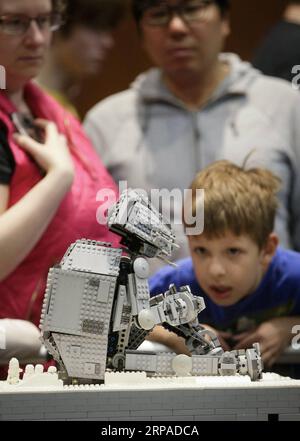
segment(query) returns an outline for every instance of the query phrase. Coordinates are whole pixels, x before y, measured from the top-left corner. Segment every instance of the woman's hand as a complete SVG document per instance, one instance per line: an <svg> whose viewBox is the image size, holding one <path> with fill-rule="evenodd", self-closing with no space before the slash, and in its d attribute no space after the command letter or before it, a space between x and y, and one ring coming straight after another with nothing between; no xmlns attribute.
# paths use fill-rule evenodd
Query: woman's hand
<svg viewBox="0 0 300 441"><path fill-rule="evenodd" d="M31 155L36 162L45 172L47 174L54 172L58 172L70 180L70 184L72 183L74 176L74 167L65 136L59 133L55 124L45 120L39 119L34 121L40 128L44 129L45 135L45 143L39 143L30 137L25 135L15 134L14 137L19 146L24 149L27 153Z"/></svg>
<svg viewBox="0 0 300 441"><path fill-rule="evenodd" d="M0 189L0 195L4 201L0 206L0 249L6 249L5 253L0 254L0 281L5 280L18 266L34 248L46 230L56 213L62 201L71 188L74 177L74 168L71 156L64 136L60 135L55 125L45 121L38 121L39 126L45 129L45 143L40 143L25 135L15 135L15 139L24 150L33 157L39 167L45 172L45 176L41 179L16 203L6 210L9 193L9 189L4 186Z"/></svg>

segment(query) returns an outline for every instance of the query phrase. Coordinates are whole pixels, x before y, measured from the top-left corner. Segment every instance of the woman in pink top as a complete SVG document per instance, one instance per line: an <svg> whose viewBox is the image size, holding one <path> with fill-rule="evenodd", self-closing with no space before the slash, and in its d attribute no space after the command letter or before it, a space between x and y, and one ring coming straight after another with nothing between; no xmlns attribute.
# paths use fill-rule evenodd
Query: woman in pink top
<svg viewBox="0 0 300 441"><path fill-rule="evenodd" d="M117 239L104 225L97 222L96 215L99 205L96 194L105 188L117 196L117 189L83 132L79 122L31 81L40 71L53 33L60 25L63 0L0 0L0 59L2 80L6 82L4 90L0 91L0 319L8 318L29 321L38 326L48 268L59 262L70 243L82 237L96 240L117 243ZM23 129L33 137L25 135Z"/></svg>

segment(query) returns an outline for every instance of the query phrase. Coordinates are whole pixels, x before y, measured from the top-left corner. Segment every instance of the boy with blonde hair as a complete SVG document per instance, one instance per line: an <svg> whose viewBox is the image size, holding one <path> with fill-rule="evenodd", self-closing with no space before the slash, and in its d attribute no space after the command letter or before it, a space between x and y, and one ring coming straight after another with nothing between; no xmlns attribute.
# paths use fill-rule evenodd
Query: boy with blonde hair
<svg viewBox="0 0 300 441"><path fill-rule="evenodd" d="M191 208L193 216L197 216L197 189L204 189L204 230L202 234L188 236L191 257L178 262L178 268L165 267L150 279L150 288L153 295L166 291L172 282L177 286L190 285L193 293L204 297L206 308L199 317L200 322L216 331L225 350L251 347L253 342L259 342L261 346L262 356L266 366L271 366L290 343L293 337L292 328L300 323L300 254L295 252L278 248L278 237L273 231L277 205L277 193L280 187L280 181L270 171L258 168L246 170L228 161L218 161L207 167L197 175L191 186L192 192L192 207L185 206L184 211ZM161 327L157 327L149 339L166 344L178 352L188 352L181 339ZM190 229L191 225L184 225Z"/></svg>

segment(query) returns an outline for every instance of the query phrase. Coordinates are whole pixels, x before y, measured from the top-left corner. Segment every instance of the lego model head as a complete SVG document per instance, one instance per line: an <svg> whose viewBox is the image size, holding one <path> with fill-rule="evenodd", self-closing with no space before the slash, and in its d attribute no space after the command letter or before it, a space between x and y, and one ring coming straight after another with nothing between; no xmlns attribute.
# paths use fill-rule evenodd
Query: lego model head
<svg viewBox="0 0 300 441"><path fill-rule="evenodd" d="M153 257L166 258L171 256L173 249L179 246L175 244L175 237L167 221L150 202L147 196L134 190L125 190L116 204L110 208L108 215L108 223L109 229L122 237L122 244L125 245L130 253L143 255L147 257Z"/></svg>

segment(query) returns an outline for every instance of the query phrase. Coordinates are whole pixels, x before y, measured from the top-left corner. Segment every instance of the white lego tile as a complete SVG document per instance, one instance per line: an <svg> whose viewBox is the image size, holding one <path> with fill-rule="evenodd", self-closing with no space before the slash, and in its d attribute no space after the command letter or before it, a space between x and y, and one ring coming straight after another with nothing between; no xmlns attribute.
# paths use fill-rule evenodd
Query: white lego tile
<svg viewBox="0 0 300 441"><path fill-rule="evenodd" d="M273 407L263 408L259 408L258 410L258 414L266 413L271 414L282 414L280 415L287 414L295 414L300 413L300 408L295 407L279 408L275 407L271 406Z"/></svg>
<svg viewBox="0 0 300 441"><path fill-rule="evenodd" d="M173 415L176 416L187 416L193 414L196 416L215 415L215 410L213 409L203 409L205 408L199 409L199 405L198 404L198 408L190 409L174 409L173 411Z"/></svg>
<svg viewBox="0 0 300 441"><path fill-rule="evenodd" d="M284 414L279 416L279 421L300 421L300 411L299 413L293 414Z"/></svg>

